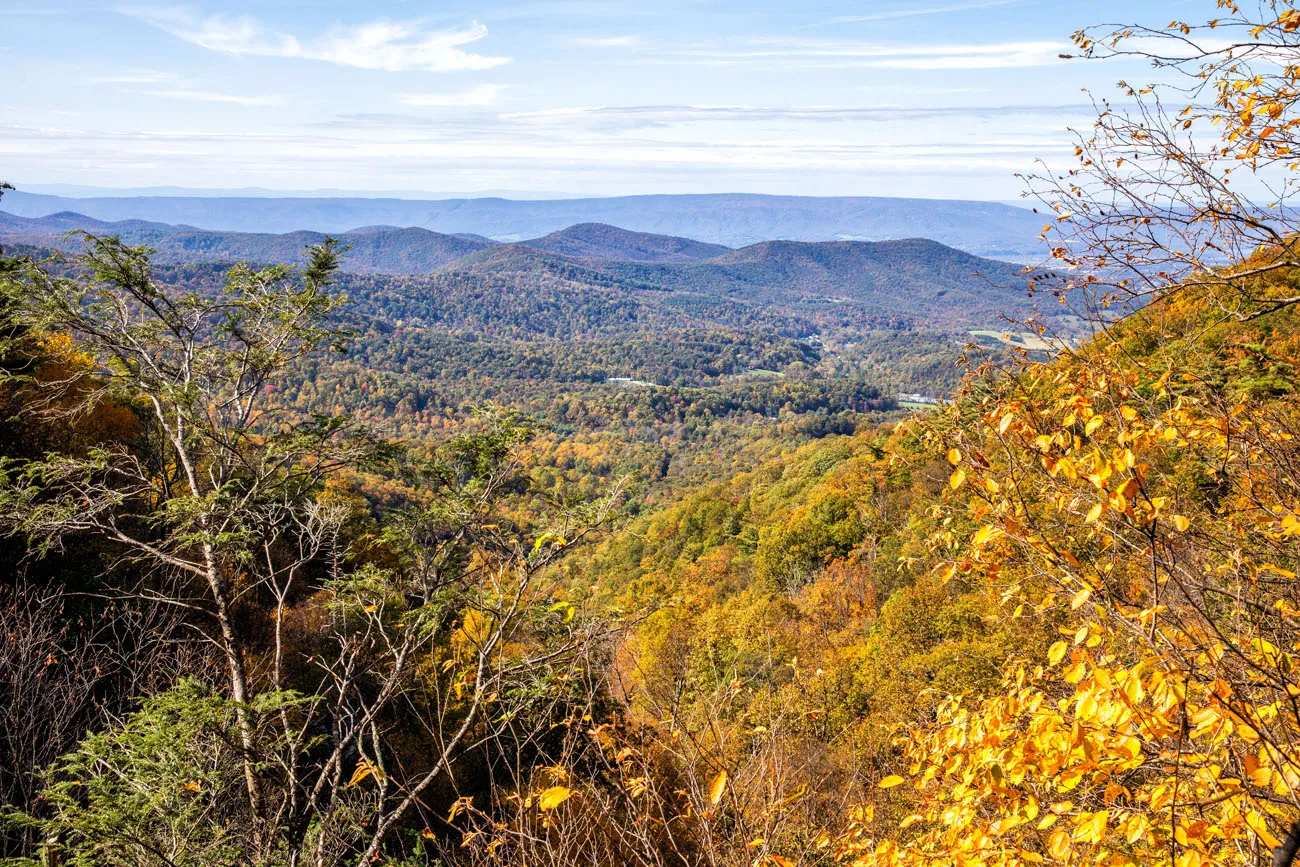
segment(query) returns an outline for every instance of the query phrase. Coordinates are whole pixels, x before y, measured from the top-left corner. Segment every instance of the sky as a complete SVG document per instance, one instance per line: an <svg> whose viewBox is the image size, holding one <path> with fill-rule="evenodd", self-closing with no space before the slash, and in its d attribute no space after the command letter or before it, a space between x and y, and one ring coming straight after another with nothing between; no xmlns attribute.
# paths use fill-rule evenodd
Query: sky
<svg viewBox="0 0 1300 867"><path fill-rule="evenodd" d="M1087 92L1112 97L1116 80L1146 74L1118 63L1061 60L1075 28L1106 21L1166 25L1171 17L1212 18L1213 0L854 0L719 0L556 0L489 2L390 0L202 0L192 5L94 0L1 0L0 179L34 191L54 185L349 191L441 194L504 191L519 195L744 192L809 195L870 195L1007 200L1020 195L1016 172L1032 170L1036 158L1068 163L1071 127L1086 127L1094 115Z"/></svg>

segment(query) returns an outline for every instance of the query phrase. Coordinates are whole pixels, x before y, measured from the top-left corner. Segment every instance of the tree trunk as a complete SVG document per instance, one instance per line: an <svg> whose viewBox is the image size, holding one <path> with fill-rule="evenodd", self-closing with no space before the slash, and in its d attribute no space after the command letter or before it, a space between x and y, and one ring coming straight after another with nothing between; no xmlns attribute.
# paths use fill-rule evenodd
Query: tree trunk
<svg viewBox="0 0 1300 867"><path fill-rule="evenodd" d="M223 571L211 546L206 544L203 550L210 588L212 593L230 675L231 696L235 703L236 722L239 731L243 756L243 768L254 825L254 838L259 845L263 842L261 825L262 813L261 793L253 763L255 740L248 708L249 695L243 648L231 618L229 591Z"/></svg>

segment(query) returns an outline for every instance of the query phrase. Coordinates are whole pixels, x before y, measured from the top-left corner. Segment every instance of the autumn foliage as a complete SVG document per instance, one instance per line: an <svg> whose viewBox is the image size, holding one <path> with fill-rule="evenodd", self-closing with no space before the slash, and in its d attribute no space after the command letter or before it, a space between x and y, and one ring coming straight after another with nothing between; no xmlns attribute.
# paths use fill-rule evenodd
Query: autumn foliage
<svg viewBox="0 0 1300 867"><path fill-rule="evenodd" d="M47 662L22 678L24 707L77 706L19 774L0 777L25 803L5 815L12 850L79 863L597 865L736 867L970 865L1289 865L1300 830L1300 269L1287 199L1300 86L1300 15L1288 1L1247 12L1223 0L1213 22L1078 33L1085 55L1150 58L1192 102L1180 113L1136 86L1128 114L1105 107L1070 171L1030 181L1049 201L1058 270L1034 269L1033 281L1093 317L1094 337L1054 356L976 358L960 392L933 413L844 433L742 421L769 403L710 404L700 395L641 393L606 420L693 426L691 451L641 429L631 456L653 455L652 478L613 483L618 440L533 428L514 413L456 414L393 399L415 432L470 430L441 444L365 442L365 460L332 444L351 422L309 415L336 392L312 390L298 360L273 353L242 399L297 415L294 430L194 413L210 436L160 438L173 416L220 392L139 381L97 323L121 309L131 352L148 361L160 337L133 316L175 289L154 281L146 253L99 239L101 254L126 257L143 278L111 281L97 320L70 278L29 263L5 283L15 312L37 287L59 288L70 300L10 339L3 400L36 411L12 415L0 494L15 565L42 551L114 564L86 586L132 608L87 608L87 620L147 623L153 602L177 609L148 655L109 629L72 642L61 613L25 590L2 614L10 656ZM267 278L236 270L245 310L281 322ZM335 304L307 279L302 358L327 336L316 320ZM105 686L89 657L103 646L148 670ZM192 451L198 466L230 468L211 493L172 481ZM181 327L183 358L227 359L229 343ZM1273 209L1229 185L1245 174L1283 176ZM351 395L361 370L311 354L323 382ZM797 392L755 381L744 392L793 406ZM197 290L175 309L228 312ZM576 399L556 417L567 424L588 412ZM267 396L298 381L296 405ZM242 313L223 333L250 336ZM238 533L208 529L227 512ZM269 272L291 289L306 275ZM139 468L123 489L120 463ZM112 698L91 714L88 694Z"/></svg>
<svg viewBox="0 0 1300 867"><path fill-rule="evenodd" d="M1104 287L1099 306L1141 296L1145 306L1053 362L977 375L945 416L919 424L932 448L950 462L949 492L935 513L943 527L931 537L931 564L945 580L976 583L1005 616L1025 623L1043 639L1008 657L1001 686L990 693L941 695L934 719L899 732L898 765L840 842L839 857L856 865L949 864L1171 864L1179 867L1270 862L1300 816L1300 682L1297 678L1300 497L1293 243L1286 213L1264 220L1226 187L1233 172L1295 169L1288 159L1297 67L1282 65L1300 18L1289 3L1266 4L1253 22L1231 2L1219 2L1224 18L1198 29L1176 22L1163 34L1194 39L1219 28L1241 31L1242 42L1177 59L1150 50L1152 30L1122 29L1095 43L1088 33L1076 38L1087 51L1108 56L1139 53L1210 84L1208 103L1189 105L1171 128L1162 108L1104 115L1054 202L1062 232L1094 243L1056 250L1066 266L1085 269L1064 279L1072 290ZM1223 131L1209 149L1180 148L1176 135L1205 120Z"/></svg>
<svg viewBox="0 0 1300 867"><path fill-rule="evenodd" d="M1114 340L1102 340L1056 361L976 384L946 419L926 426L954 466L933 551L947 580L979 581L1008 616L1032 622L1055 642L1009 661L1002 689L985 698L945 697L933 722L904 740L903 773L886 781L897 785L843 847L857 864L1020 863L1179 864L1240 863L1278 845L1297 815L1290 799L1300 781L1295 654L1300 607L1295 580L1298 494L1293 467L1300 413L1289 384L1260 388L1261 351L1277 364L1294 362L1294 316L1288 311L1246 327L1214 325L1212 300L1178 296L1126 322ZM1164 323L1166 343L1152 352L1141 351L1153 320Z"/></svg>

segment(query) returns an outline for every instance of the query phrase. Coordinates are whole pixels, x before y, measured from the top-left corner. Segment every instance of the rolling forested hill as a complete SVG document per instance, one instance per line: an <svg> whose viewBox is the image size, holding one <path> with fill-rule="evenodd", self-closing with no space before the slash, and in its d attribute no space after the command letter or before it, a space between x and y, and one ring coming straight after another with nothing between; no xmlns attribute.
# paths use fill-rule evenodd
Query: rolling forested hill
<svg viewBox="0 0 1300 867"><path fill-rule="evenodd" d="M107 221L137 219L239 232L282 233L306 229L338 233L363 225L416 226L440 233L472 233L510 242L543 236L576 224L604 223L634 231L695 239L736 248L771 239L814 241L845 240L886 240L923 236L976 254L1020 261L1039 261L1045 253L1039 240L1042 220L1028 209L993 202L869 197L817 197L735 194L661 195L532 201L491 198L435 200L380 199L368 198L198 197L175 196L72 198L27 194L20 190L6 195L5 210L32 218L69 210Z"/></svg>
<svg viewBox="0 0 1300 867"><path fill-rule="evenodd" d="M597 453L616 457L558 477L556 496L578 479L606 481L662 464L664 472L713 478L718 456L749 447L757 431L797 441L851 431L865 419L884 419L900 412L899 394L946 395L959 384L961 355L972 330L1003 331L1007 317L1020 320L1036 312L1022 289L1028 281L1020 266L972 255L932 241L767 241L738 249L600 224L580 224L533 240L507 244L479 236L377 225L345 232L339 287L351 301L338 315L353 337L347 357L307 364L300 377L277 390L277 402L296 413L349 414L417 441L456 430L468 409L492 403L521 411L563 437L582 437ZM43 256L51 247L79 253L86 239L65 234L78 228L153 248L153 274L164 285L214 294L231 277L238 262L299 264L307 245L324 242L324 232L265 234L211 231L135 220L110 224L68 212L35 219L0 214L0 243L10 252ZM1048 325L1068 332L1074 324L1051 306Z"/></svg>
<svg viewBox="0 0 1300 867"><path fill-rule="evenodd" d="M322 242L326 233L300 230L283 234L207 231L184 225L169 225L136 220L105 222L68 211L32 220L0 212L0 237L12 242L67 249L79 249L81 243L63 238L66 233L77 230L116 235L132 245L146 245L156 250L156 261L169 263L188 262L234 262L287 263L300 261L305 246ZM426 273L456 259L493 245L492 241L461 235L448 235L417 228L374 226L343 232L339 238L349 246L348 269L355 272L401 274Z"/></svg>
<svg viewBox="0 0 1300 867"><path fill-rule="evenodd" d="M630 328L758 324L797 337L836 327L927 327L957 331L996 326L1003 314L1026 316L1032 312L1021 290L1026 281L1019 266L978 257L927 240L806 242L768 241L735 250L686 238L639 233L601 224L581 224L528 242L501 244L471 235L447 235L418 228L368 227L343 233L339 239L348 246L343 268L351 274L394 276L405 306L420 309L402 318L482 330L507 322L527 334L553 336ZM281 235L207 231L138 221L106 223L75 214L61 213L34 220L0 213L0 241L76 250L82 242L64 234L75 229L120 236L125 242L155 249L154 261L168 264L295 263L307 245L323 242L324 233L300 231ZM385 293L381 283L370 282L364 294Z"/></svg>
<svg viewBox="0 0 1300 867"><path fill-rule="evenodd" d="M604 224L588 223L573 226L550 234L544 237L522 242L526 246L549 252L577 257L642 262L684 262L705 260L724 254L730 250L725 246L700 242L691 239L635 232Z"/></svg>

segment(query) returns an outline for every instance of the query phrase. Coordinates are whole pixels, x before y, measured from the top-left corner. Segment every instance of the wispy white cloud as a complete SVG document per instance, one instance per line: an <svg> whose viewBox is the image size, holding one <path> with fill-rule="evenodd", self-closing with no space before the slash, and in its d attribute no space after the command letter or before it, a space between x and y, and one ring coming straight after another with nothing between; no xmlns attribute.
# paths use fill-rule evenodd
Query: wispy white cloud
<svg viewBox="0 0 1300 867"><path fill-rule="evenodd" d="M252 132L225 128L104 130L84 121L19 126L0 122L0 158L17 178L67 177L67 166L93 166L72 180L122 185L176 183L197 177L220 177L231 186L320 187L320 178L345 176L360 189L448 189L449 183L469 190L487 187L534 188L545 179L561 188L613 192L691 192L746 188L815 195L873 194L989 197L989 177L1006 178L1003 198L1016 191L1010 177L1044 153L1065 152L1073 144L1066 133L1054 134L1033 112L1022 118L1000 118L967 128L954 137L951 117L937 117L906 125L889 121L834 127L785 126L756 137L752 129L722 124L701 127L695 122L636 131L593 129L578 122L539 127L499 121L488 113L456 114L447 124L425 118L403 126L399 117L359 118L357 124Z"/></svg>
<svg viewBox="0 0 1300 867"><path fill-rule="evenodd" d="M487 37L486 26L476 22L461 28L446 30L433 29L418 21L397 21L382 19L350 27L336 26L317 36L301 39L294 35L274 32L261 22L248 16L200 15L181 7L153 8L130 7L121 11L169 34L206 49L229 54L307 59L360 68L395 72L417 70L442 72L480 70L496 67L509 62L509 58L485 56L466 51L463 47Z"/></svg>
<svg viewBox="0 0 1300 867"><path fill-rule="evenodd" d="M9 125L0 124L0 155L40 156L51 159L58 153L134 153L179 157L197 165L211 159L230 161L252 157L285 168L294 160L330 159L373 171L390 158L426 161L453 160L479 164L505 159L521 171L528 171L533 160L611 164L763 165L774 169L789 165L810 168L822 165L850 168L883 161L887 164L950 162L961 157L1031 159L1049 145L1066 146L1068 137L1009 130L956 142L932 140L928 131L919 131L906 141L864 141L860 137L832 139L812 134L793 134L757 141L750 138L619 138L620 147L610 147L613 140L574 130L571 135L532 137L508 128L486 128L470 132L393 135L391 129L358 129L347 135L337 128L326 134L284 132L249 136L233 132L173 129L130 132Z"/></svg>
<svg viewBox="0 0 1300 867"><path fill-rule="evenodd" d="M994 118L1089 117L1093 106L1079 103L1038 105L895 105L839 106L665 105L582 106L509 113L498 115L503 122L535 128L546 127L611 131L688 126L709 123L766 123L801 124L809 122L834 123L893 123L939 118L989 119Z"/></svg>
<svg viewBox="0 0 1300 867"><path fill-rule="evenodd" d="M131 85L158 84L177 81L180 77L173 73L158 71L142 71L138 72L126 72L114 75L98 76L93 79L94 83Z"/></svg>
<svg viewBox="0 0 1300 867"><path fill-rule="evenodd" d="M1061 62L1061 54L1069 48L1059 43L1042 41L1038 42L1015 42L981 45L935 46L912 53L883 56L866 64L871 67L909 70L964 70L1030 67L1050 65Z"/></svg>
<svg viewBox="0 0 1300 867"><path fill-rule="evenodd" d="M594 37L572 37L570 41L575 44L587 47L606 48L629 47L639 44L643 39L638 35L617 35L616 36Z"/></svg>
<svg viewBox="0 0 1300 867"><path fill-rule="evenodd" d="M846 16L830 19L828 23L849 23L882 21L983 9L1020 3L1024 0L977 0L970 2L941 6L891 10L851 16Z"/></svg>
<svg viewBox="0 0 1300 867"><path fill-rule="evenodd" d="M151 70L142 70L95 77L91 80L96 84L121 85L131 90L151 96L199 102L235 104L249 106L264 106L281 104L284 98L274 95L240 95L209 89L172 72Z"/></svg>
<svg viewBox="0 0 1300 867"><path fill-rule="evenodd" d="M173 89L151 89L143 92L149 95L166 98L192 101L235 104L247 106L270 106L282 104L283 100L280 96L269 95L255 96L246 96L219 92L180 88Z"/></svg>
<svg viewBox="0 0 1300 867"><path fill-rule="evenodd" d="M498 103L507 86L498 84L483 84L462 92L446 93L409 93L398 96L398 102L410 106L433 107L488 106Z"/></svg>
<svg viewBox="0 0 1300 867"><path fill-rule="evenodd" d="M843 67L924 70L950 70L1012 68L1046 65L1059 62L1061 53L1069 50L1069 46L1054 41L1014 41L991 43L882 44L820 39L753 39L734 49L704 46L685 49L675 55L707 63L730 64L752 62L781 61L788 64L810 64Z"/></svg>

